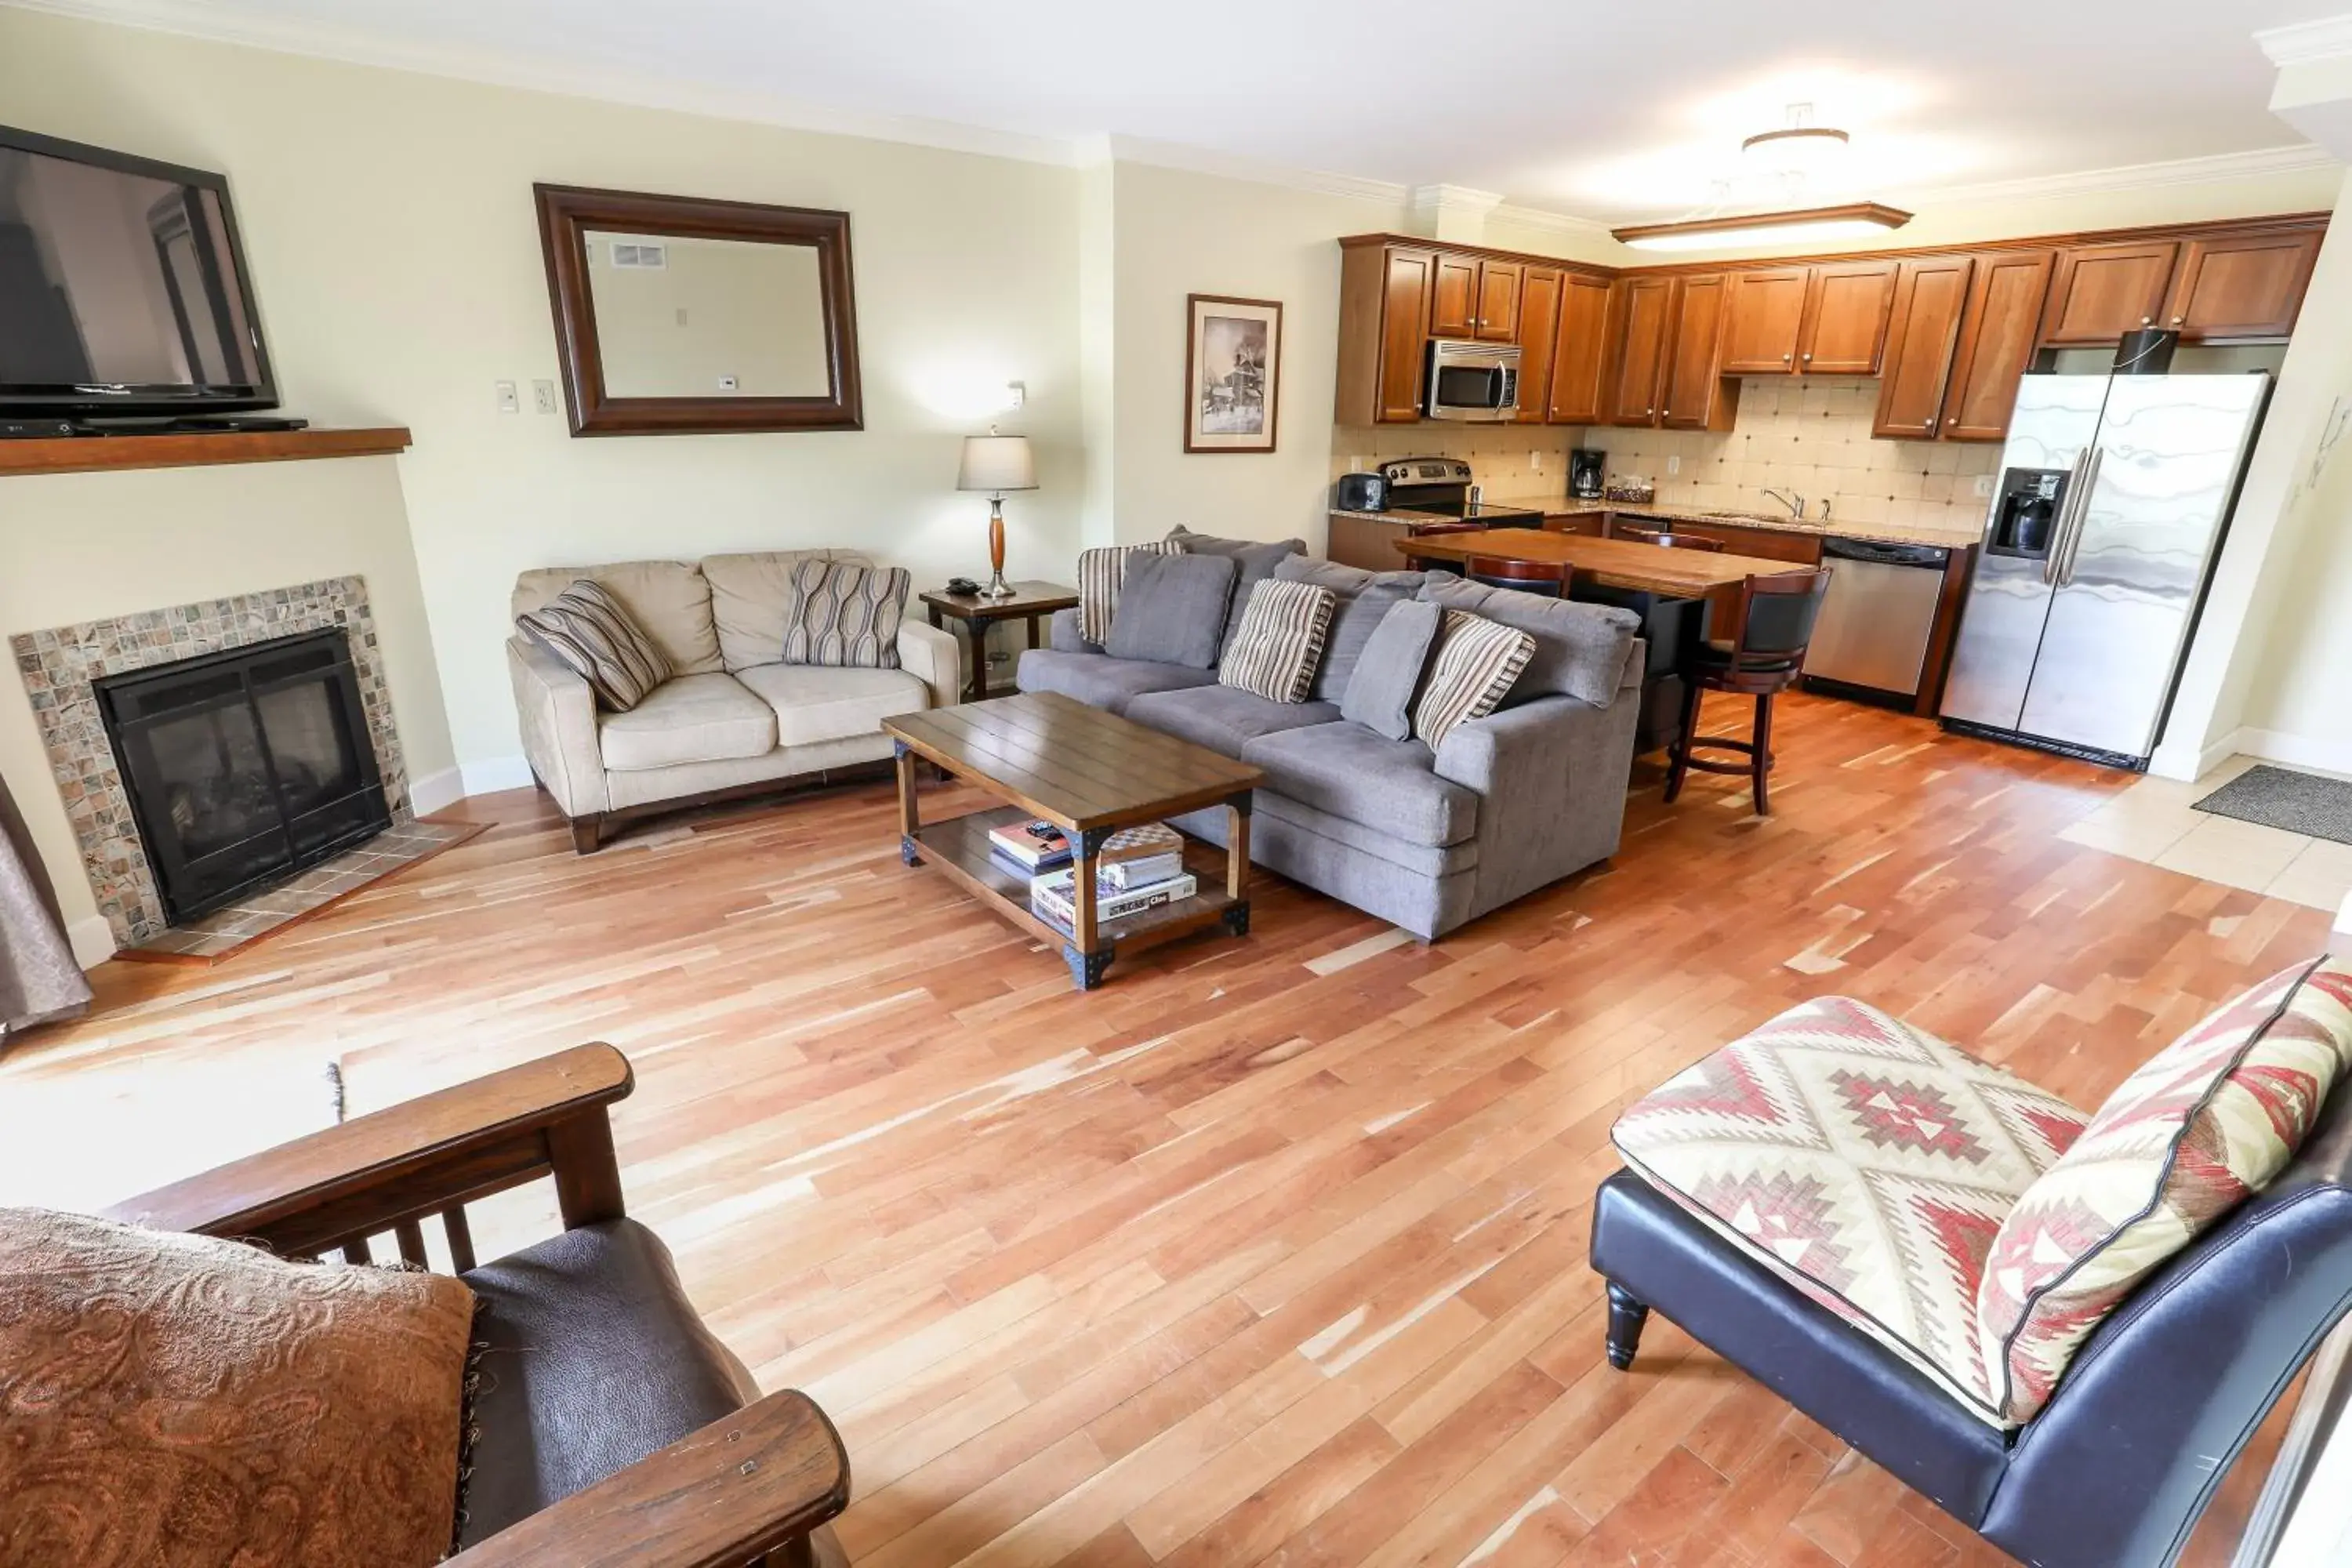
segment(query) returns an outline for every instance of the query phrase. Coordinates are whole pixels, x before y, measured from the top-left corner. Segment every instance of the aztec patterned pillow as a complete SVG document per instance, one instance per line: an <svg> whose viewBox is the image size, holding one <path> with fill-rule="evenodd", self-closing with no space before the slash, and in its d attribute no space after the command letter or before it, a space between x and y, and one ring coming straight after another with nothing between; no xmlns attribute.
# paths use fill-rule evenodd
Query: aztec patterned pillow
<svg viewBox="0 0 2352 1568"><path fill-rule="evenodd" d="M1528 633L1464 611L1447 610L1442 625L1432 663L1412 716L1412 733L1434 750L1457 724L1491 714L1527 666L1536 648L1536 639Z"/></svg>
<svg viewBox="0 0 2352 1568"><path fill-rule="evenodd" d="M2017 1199L2059 1160L2084 1126L2084 1113L2058 1098L1881 1010L1848 997L1830 996L1799 1005L1724 1047L1626 1110L1611 1138L1633 1171L1798 1290L1903 1358L1988 1424L2000 1424L1978 1351L1976 1304L1987 1249Z"/></svg>
<svg viewBox="0 0 2352 1568"><path fill-rule="evenodd" d="M593 580L577 581L539 609L517 617L518 628L588 681L603 707L620 712L629 711L674 674L672 664L614 595Z"/></svg>
<svg viewBox="0 0 2352 1568"><path fill-rule="evenodd" d="M1218 683L1254 693L1271 701L1287 704L1304 703L1311 687L1336 605L1336 595L1328 588L1307 584L1265 578L1255 585L1224 651L1218 673Z"/></svg>
<svg viewBox="0 0 2352 1568"><path fill-rule="evenodd" d="M1179 554L1186 552L1180 540L1171 539L1130 546L1102 547L1080 552L1077 564L1080 632L1085 642L1098 647L1107 643L1129 555L1136 552L1153 554Z"/></svg>
<svg viewBox="0 0 2352 1568"><path fill-rule="evenodd" d="M898 638L904 607L910 587L910 574L904 568L877 568L845 561L807 559L793 566L781 660L787 665L869 668L898 668Z"/></svg>
<svg viewBox="0 0 2352 1568"><path fill-rule="evenodd" d="M2352 963L2326 957L2266 980L2207 1018L2135 1071L2101 1107L2066 1154L2024 1193L1995 1237L1979 1289L1978 1328L1988 1382L2008 1421L2023 1423L2041 1410L2079 1346L2137 1283L2282 1171L2307 1135L2334 1080L2352 1058Z"/></svg>

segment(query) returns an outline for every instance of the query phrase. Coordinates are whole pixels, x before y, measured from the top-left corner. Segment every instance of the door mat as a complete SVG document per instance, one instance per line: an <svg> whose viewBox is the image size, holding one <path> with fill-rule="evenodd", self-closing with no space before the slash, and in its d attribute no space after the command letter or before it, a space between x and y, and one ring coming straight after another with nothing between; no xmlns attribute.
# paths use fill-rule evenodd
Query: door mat
<svg viewBox="0 0 2352 1568"><path fill-rule="evenodd" d="M2346 844L2352 844L2352 784L2266 765L2255 766L2194 803L2194 809Z"/></svg>

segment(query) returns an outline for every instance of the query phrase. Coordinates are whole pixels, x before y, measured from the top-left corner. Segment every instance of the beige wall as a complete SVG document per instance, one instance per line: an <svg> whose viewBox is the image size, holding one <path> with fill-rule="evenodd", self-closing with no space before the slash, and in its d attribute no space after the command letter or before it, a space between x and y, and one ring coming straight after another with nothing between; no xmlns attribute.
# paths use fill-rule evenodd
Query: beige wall
<svg viewBox="0 0 2352 1568"><path fill-rule="evenodd" d="M373 458L136 472L9 478L0 488L0 637L353 574L367 582L412 786L448 773L456 762L394 458ZM105 935L23 684L12 675L0 680L0 772L23 811L81 948Z"/></svg>
<svg viewBox="0 0 2352 1568"><path fill-rule="evenodd" d="M1080 459L1076 310L1077 174L1075 170L626 107L363 68L0 8L0 98L10 123L229 173L287 405L321 424L406 423L416 439L400 468L457 757L494 765L520 753L502 653L511 579L526 566L818 543L856 545L932 580L984 567L985 502L953 491L960 437L985 428L1008 380L1026 383L1028 407L1003 422L1037 440L1043 489L1008 502L1012 565L1027 575L1063 571L1077 544ZM839 208L850 211L866 409L863 432L570 439L560 418L495 411L493 383L556 377L555 348L530 186L535 181Z"/></svg>

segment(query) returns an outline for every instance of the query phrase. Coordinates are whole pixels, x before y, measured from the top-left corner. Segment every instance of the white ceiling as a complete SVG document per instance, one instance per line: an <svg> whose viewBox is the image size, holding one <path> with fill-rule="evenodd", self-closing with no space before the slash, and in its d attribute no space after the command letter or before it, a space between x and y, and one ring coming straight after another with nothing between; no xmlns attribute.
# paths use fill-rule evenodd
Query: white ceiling
<svg viewBox="0 0 2352 1568"><path fill-rule="evenodd" d="M1746 133L1780 124L1787 103L1811 100L1818 121L1853 132L1854 193L1888 196L2292 146L2301 140L2264 108L2274 75L2252 33L2342 11L2345 0L1989 0L1937 5L1865 0L1020 0L988 6L970 0L31 0L31 4L508 79L607 83L615 92L791 119L794 108L946 122L1038 141L1012 144L1036 156L1111 134L1404 185L1445 183L1501 194L1513 204L1604 220L1676 215L1706 205Z"/></svg>

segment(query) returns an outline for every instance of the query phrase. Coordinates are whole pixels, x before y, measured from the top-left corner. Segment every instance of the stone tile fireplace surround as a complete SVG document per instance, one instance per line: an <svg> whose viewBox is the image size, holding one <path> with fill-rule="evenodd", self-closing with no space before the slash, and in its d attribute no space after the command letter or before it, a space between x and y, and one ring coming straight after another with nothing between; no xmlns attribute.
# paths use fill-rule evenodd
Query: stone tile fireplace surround
<svg viewBox="0 0 2352 1568"><path fill-rule="evenodd" d="M341 626L347 634L384 793L395 825L412 818L407 777L364 581L348 576L16 635L10 643L99 906L120 946L130 947L151 940L167 929L163 906L139 837L131 804L91 686L97 679L304 632Z"/></svg>

